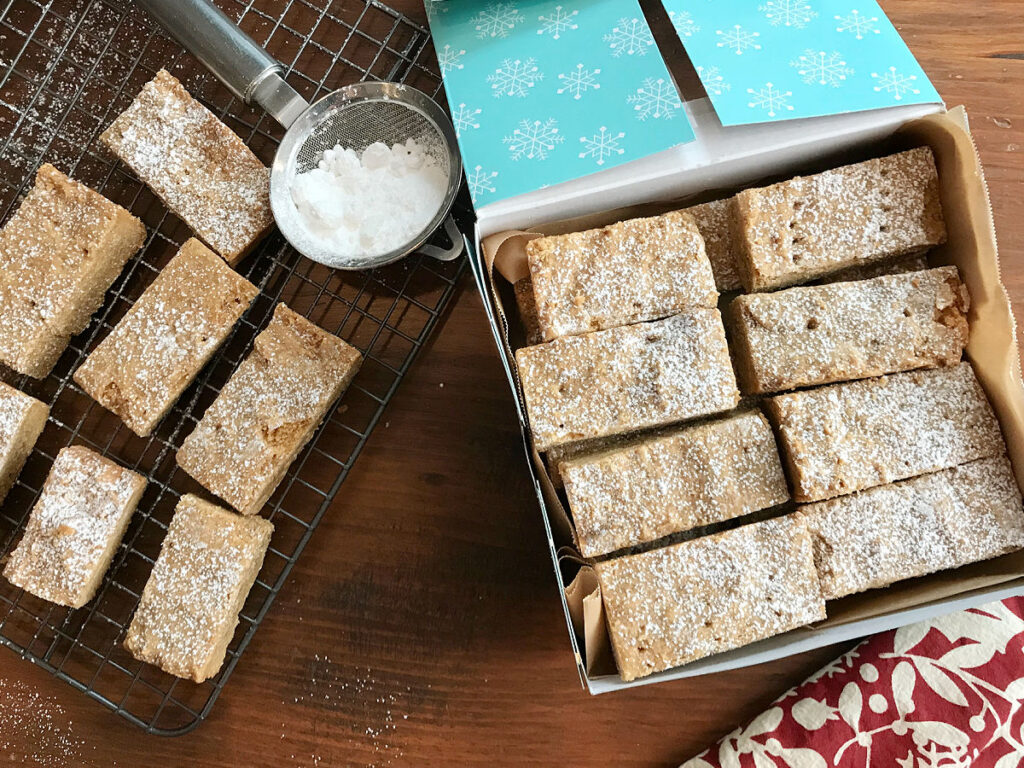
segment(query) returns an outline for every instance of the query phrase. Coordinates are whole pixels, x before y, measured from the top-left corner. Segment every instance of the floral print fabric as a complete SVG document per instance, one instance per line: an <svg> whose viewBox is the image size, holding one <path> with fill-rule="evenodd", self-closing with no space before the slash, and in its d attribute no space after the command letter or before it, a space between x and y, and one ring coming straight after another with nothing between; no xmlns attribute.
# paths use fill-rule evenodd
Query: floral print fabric
<svg viewBox="0 0 1024 768"><path fill-rule="evenodd" d="M770 768L781 765L791 768L854 768L882 766L897 768L964 768L971 766L1024 767L1024 711L1024 597L1012 599L914 624L870 638L783 695L751 723L728 734L717 745L685 763L682 768Z"/></svg>

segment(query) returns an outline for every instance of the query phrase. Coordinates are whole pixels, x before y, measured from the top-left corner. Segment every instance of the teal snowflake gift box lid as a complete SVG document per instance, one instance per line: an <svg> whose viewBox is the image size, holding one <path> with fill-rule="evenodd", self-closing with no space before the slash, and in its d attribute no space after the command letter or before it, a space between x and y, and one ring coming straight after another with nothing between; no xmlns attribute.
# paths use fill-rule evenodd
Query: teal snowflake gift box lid
<svg viewBox="0 0 1024 768"><path fill-rule="evenodd" d="M719 3L708 0L662 0L723 125L736 125L864 111L900 105L942 102L940 97L890 21L874 0L755 0Z"/></svg>
<svg viewBox="0 0 1024 768"><path fill-rule="evenodd" d="M477 207L602 170L694 140L678 94L637 0L517 0L513 2L480 2L476 0L426 0L437 54L472 196Z"/></svg>
<svg viewBox="0 0 1024 768"><path fill-rule="evenodd" d="M532 194L560 185L559 190L584 177L590 185L619 183L630 170L657 175L652 166L679 163L695 168L735 142L788 141L786 128L759 138L748 133L730 138L729 129L803 118L825 120L830 116L910 105L941 105L941 99L875 0L661 0L711 101L683 103L637 0L424 0L472 197L477 209ZM810 137L832 125L799 128Z"/></svg>

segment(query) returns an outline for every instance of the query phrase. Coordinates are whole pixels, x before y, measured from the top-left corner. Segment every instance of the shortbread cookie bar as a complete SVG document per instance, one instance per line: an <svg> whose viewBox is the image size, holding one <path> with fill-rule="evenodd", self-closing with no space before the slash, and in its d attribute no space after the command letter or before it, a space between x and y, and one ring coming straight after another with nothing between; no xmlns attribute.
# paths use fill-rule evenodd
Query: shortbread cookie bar
<svg viewBox="0 0 1024 768"><path fill-rule="evenodd" d="M771 427L761 412L751 411L583 457L563 461L559 466L572 512L580 553L587 558L655 540L667 535L734 518L785 502L790 498Z"/></svg>
<svg viewBox="0 0 1024 768"><path fill-rule="evenodd" d="M714 278L701 235L693 218L688 213L672 212L661 216L629 220L595 230L539 238L529 241L526 248L540 328L545 340L661 318L691 307L715 307L717 300Z"/></svg>
<svg viewBox="0 0 1024 768"><path fill-rule="evenodd" d="M261 567L274 527L269 521L259 517L242 517L188 493L179 500L160 551L126 635L125 646L137 659L157 666L175 676L201 682L215 675L220 669L246 599Z"/></svg>
<svg viewBox="0 0 1024 768"><path fill-rule="evenodd" d="M258 512L335 401L348 386L363 359L356 349L279 303L269 324L255 339L252 351L237 369L177 453L177 463L198 482L247 516Z"/></svg>
<svg viewBox="0 0 1024 768"><path fill-rule="evenodd" d="M50 414L50 409L45 403L0 381L0 502L3 501L29 456Z"/></svg>
<svg viewBox="0 0 1024 768"><path fill-rule="evenodd" d="M537 310L533 292L531 279L527 277L516 282L513 287L516 302L520 318L524 328L526 337L526 344L531 346L542 343L544 341L537 318Z"/></svg>
<svg viewBox="0 0 1024 768"><path fill-rule="evenodd" d="M695 308L662 320L569 337L520 350L515 354L536 449L543 451L560 444L637 430L732 409L739 399L720 314L717 309Z"/></svg>
<svg viewBox="0 0 1024 768"><path fill-rule="evenodd" d="M117 549L129 520L146 486L145 478L82 446L70 446L59 451L37 501L30 514L23 538L10 556L3 574L11 583L44 600L77 609L91 600Z"/></svg>
<svg viewBox="0 0 1024 768"><path fill-rule="evenodd" d="M818 286L796 287L772 293L741 295L731 302L727 313L743 393L761 394L926 367L947 366L958 363L968 339L968 294L955 265L917 272Z"/></svg>
<svg viewBox="0 0 1024 768"><path fill-rule="evenodd" d="M767 187L742 191L736 196L737 264L745 288L751 292L804 282L844 268L907 255L945 242L946 234L939 194L939 184L931 148L924 147L844 167L807 177L799 177Z"/></svg>
<svg viewBox="0 0 1024 768"><path fill-rule="evenodd" d="M997 556L1024 547L1024 511L1020 492L1006 456L975 461L961 466L799 508L798 513L813 539L815 560L825 599L832 599Z"/></svg>
<svg viewBox="0 0 1024 768"><path fill-rule="evenodd" d="M811 541L806 528L791 514L636 555L596 563L612 646L621 678L628 681L769 637L825 618L825 609L814 565Z"/></svg>
<svg viewBox="0 0 1024 768"><path fill-rule="evenodd" d="M0 360L21 373L41 379L47 375L68 344L70 338L85 329L93 313L101 306L105 294L128 260L145 241L145 229L140 220L91 189L72 180L47 163L38 169L34 186L0 233Z"/></svg>
<svg viewBox="0 0 1024 768"><path fill-rule="evenodd" d="M163 201L168 208L179 217L204 241L234 266L269 230L273 223L269 202L269 172L241 139L189 94L179 81L161 69L151 82L146 84L134 101L100 136L101 141L138 175Z"/></svg>
<svg viewBox="0 0 1024 768"><path fill-rule="evenodd" d="M766 401L766 408L777 429L796 501L816 501L1005 453L1005 447L998 422L969 362L952 367L908 372L777 396Z"/></svg>
<svg viewBox="0 0 1024 768"><path fill-rule="evenodd" d="M742 286L736 264L734 237L735 229L732 224L735 203L733 197L697 205L684 209L683 213L688 213L693 217L704 240L706 253L712 268L716 287L721 292L740 290Z"/></svg>
<svg viewBox="0 0 1024 768"><path fill-rule="evenodd" d="M0 381L0 503L4 499L15 481L45 425L49 414L49 407L42 402Z"/></svg>
<svg viewBox="0 0 1024 768"><path fill-rule="evenodd" d="M221 258L194 238L188 240L110 333L74 373L74 380L96 401L120 417L131 430L142 437L148 435L210 358L257 295L256 287L228 267Z"/></svg>

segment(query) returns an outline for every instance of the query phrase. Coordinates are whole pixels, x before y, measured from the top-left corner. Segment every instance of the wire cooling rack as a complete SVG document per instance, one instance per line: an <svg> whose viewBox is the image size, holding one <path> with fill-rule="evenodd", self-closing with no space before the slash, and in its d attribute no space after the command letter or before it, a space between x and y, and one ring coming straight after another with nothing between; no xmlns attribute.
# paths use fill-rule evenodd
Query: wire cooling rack
<svg viewBox="0 0 1024 768"><path fill-rule="evenodd" d="M148 476L147 490L96 597L79 611L43 602L0 579L0 641L151 733L178 734L193 728L209 711L409 366L450 299L466 259L444 264L419 255L382 269L360 273L336 272L302 258L275 232L238 270L261 289L257 299L217 355L148 438L139 438L77 387L70 375L127 310L191 232L98 143L98 136L161 66L167 69L229 125L268 165L283 131L270 118L242 104L127 0L0 0L0 220L6 220L32 182L36 168L45 160L132 211L145 222L149 234L143 250L127 266L86 331L76 337L49 377L39 382L4 371L4 379L51 405L51 417L17 484L0 509L0 555L5 556L15 544L57 451L72 443L86 445ZM180 494L205 491L174 465L175 452L242 358L280 300L363 351L365 363L349 390L292 467L263 512L276 525L271 545L219 674L202 685L180 680L134 660L122 646L124 635ZM288 69L288 81L309 100L347 84L368 78L406 82L436 97L442 87L427 29L374 0L218 0L218 5Z"/></svg>

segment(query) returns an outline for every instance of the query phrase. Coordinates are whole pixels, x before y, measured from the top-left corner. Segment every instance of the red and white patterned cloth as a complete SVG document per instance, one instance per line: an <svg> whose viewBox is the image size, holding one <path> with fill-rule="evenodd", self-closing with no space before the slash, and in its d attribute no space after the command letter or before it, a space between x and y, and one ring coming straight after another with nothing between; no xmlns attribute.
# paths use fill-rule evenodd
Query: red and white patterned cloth
<svg viewBox="0 0 1024 768"><path fill-rule="evenodd" d="M1024 598L1016 598L914 624L870 638L779 698L772 706L747 725L728 734L717 745L685 763L683 768L803 768L892 766L896 768L1016 768L1024 763Z"/></svg>

